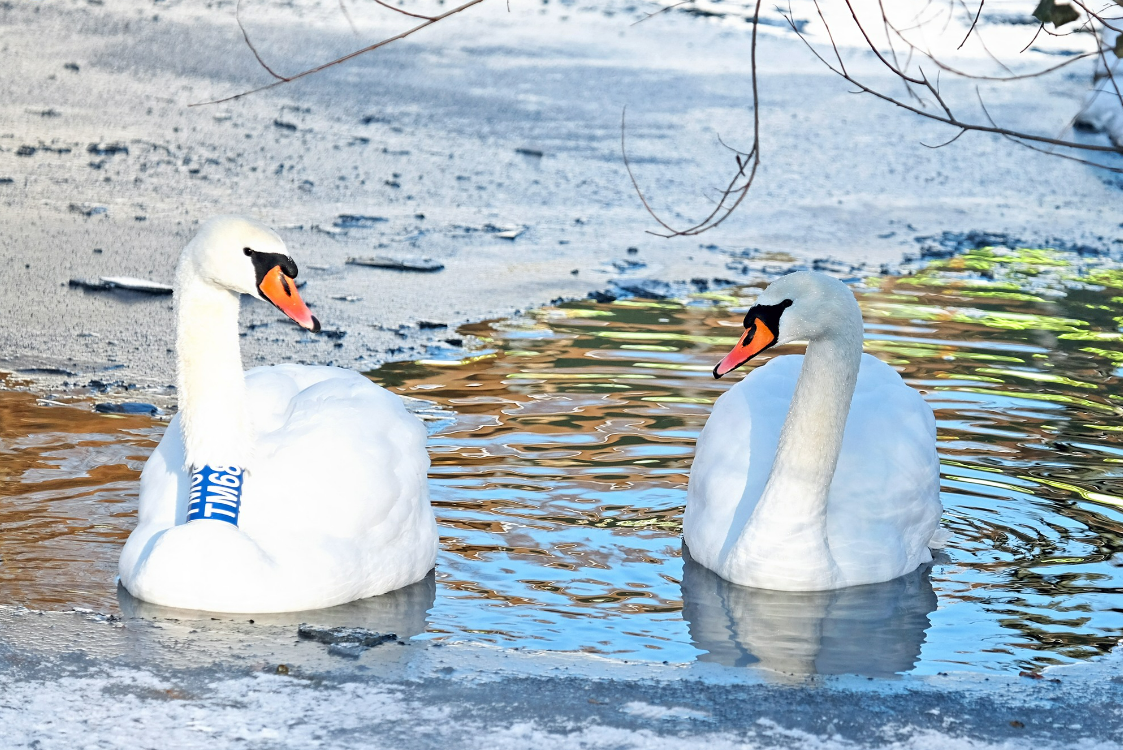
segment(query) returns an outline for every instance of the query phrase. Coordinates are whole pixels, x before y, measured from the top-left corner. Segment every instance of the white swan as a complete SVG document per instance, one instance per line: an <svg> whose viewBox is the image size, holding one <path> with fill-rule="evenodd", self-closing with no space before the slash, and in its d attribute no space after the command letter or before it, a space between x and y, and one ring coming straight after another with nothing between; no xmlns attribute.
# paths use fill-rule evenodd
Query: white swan
<svg viewBox="0 0 1123 750"><path fill-rule="evenodd" d="M842 282L818 273L800 272L781 277L764 290L745 318L746 333L713 372L719 378L773 345L807 340L806 355L776 356L720 397L697 443L684 519L684 538L692 558L730 582L764 589L814 591L886 581L905 574L930 561L941 514L935 423L931 408L892 368L862 351L863 326L860 310L851 291Z"/></svg>
<svg viewBox="0 0 1123 750"><path fill-rule="evenodd" d="M175 277L179 411L142 471L138 524L122 551L118 569L122 585L136 598L163 606L220 612L280 612L322 608L391 591L423 579L434 565L437 548L437 525L428 499L426 434L421 422L405 410L402 400L352 370L286 364L243 372L237 329L241 293L269 301L303 327L318 332L319 325L295 289L296 266L278 235L254 220L220 216L207 222L182 252Z"/></svg>

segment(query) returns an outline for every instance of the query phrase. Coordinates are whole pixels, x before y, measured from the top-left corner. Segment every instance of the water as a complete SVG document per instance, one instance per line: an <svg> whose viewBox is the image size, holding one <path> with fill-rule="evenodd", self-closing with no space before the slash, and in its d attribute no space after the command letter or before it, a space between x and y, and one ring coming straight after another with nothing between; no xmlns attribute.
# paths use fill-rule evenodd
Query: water
<svg viewBox="0 0 1123 750"><path fill-rule="evenodd" d="M78 606L112 609L116 607L114 588L118 552L135 523L139 473L163 432L163 425L143 416L111 416L39 399L26 393L0 390L0 601L50 610Z"/></svg>
<svg viewBox="0 0 1123 750"><path fill-rule="evenodd" d="M423 639L483 641L507 646L591 652L638 660L762 664L784 672L928 673L958 669L1021 670L1095 657L1111 649L1123 634L1120 567L1113 557L1123 545L1123 332L1123 272L1107 261L1046 250L978 250L907 276L871 278L854 283L866 322L866 349L891 363L928 399L937 414L949 547L930 569L887 584L824 594L762 592L731 586L682 557L681 517L693 444L717 396L740 376L714 381L709 369L736 340L743 312L758 290L751 287L669 301L572 302L515 319L463 327L470 351L381 367L371 378L408 398L431 426L431 489L443 537L434 594ZM40 406L27 394L0 392L0 601L39 607L116 607L112 581L118 549L132 524L138 471L159 434L161 424L141 417L108 417L69 407Z"/></svg>

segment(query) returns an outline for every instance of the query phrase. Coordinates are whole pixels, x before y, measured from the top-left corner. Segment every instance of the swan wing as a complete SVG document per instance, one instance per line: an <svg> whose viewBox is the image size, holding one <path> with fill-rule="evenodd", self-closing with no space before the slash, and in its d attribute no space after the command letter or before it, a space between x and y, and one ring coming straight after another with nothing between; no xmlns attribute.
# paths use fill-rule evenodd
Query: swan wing
<svg viewBox="0 0 1123 750"><path fill-rule="evenodd" d="M920 394L905 383L893 368L867 353L863 358L836 471L830 489L827 513L828 538L832 557L841 570L848 586L883 581L900 576L931 560L928 544L936 531L942 511L939 495L939 462L936 450L936 430L933 412Z"/></svg>
<svg viewBox="0 0 1123 750"><path fill-rule="evenodd" d="M136 578L143 564L148 558L154 545L163 533L185 519L190 479L184 465L186 460L179 416L177 414L170 422L160 442L145 464L141 474L137 525L126 542L119 560L119 575L126 588L133 591Z"/></svg>
<svg viewBox="0 0 1123 750"><path fill-rule="evenodd" d="M298 391L288 402L280 425L259 437L243 510L243 527L273 559L291 559L301 567L311 564L323 571L336 571L330 582L325 575L319 583L325 597L343 601L383 593L420 580L434 565L437 548L436 525L428 498L426 432L420 420L409 414L400 398L355 372L336 368L300 367L297 374L279 366L270 379L292 377ZM257 383L248 379L252 393Z"/></svg>
<svg viewBox="0 0 1123 750"><path fill-rule="evenodd" d="M337 368L284 365L248 371L246 388L257 433L253 462L246 476L239 527L219 522L184 523L189 477L184 469L183 440L176 417L142 473L138 526L127 543L120 562L121 578L127 589L141 599L166 606L217 611L290 611L324 607L393 590L422 579L433 566L437 547L436 525L428 498L424 425L406 410L401 399L354 372Z"/></svg>

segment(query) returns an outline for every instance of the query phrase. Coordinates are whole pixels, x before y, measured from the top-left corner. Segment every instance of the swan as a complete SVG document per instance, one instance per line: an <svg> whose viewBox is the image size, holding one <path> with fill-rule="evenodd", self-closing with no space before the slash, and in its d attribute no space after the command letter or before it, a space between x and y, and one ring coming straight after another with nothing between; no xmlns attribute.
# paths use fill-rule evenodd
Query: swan
<svg viewBox="0 0 1123 750"><path fill-rule="evenodd" d="M397 397L351 369L287 364L255 368L243 374L238 335L239 295L246 294L272 303L302 327L316 333L321 327L296 290L297 268L280 237L263 224L245 217L223 216L208 220L181 253L175 277L178 412L141 472L138 522L123 548L119 563L120 584L135 598L166 607L217 612L267 613L318 609L388 592L422 580L434 566L437 549L437 524L428 498L426 430Z"/></svg>
<svg viewBox="0 0 1123 750"><path fill-rule="evenodd" d="M718 400L699 438L690 474L683 525L685 544L694 560L732 583L756 588L791 591L820 591L887 581L906 574L932 560L930 548L941 547L939 477L934 414L919 393L905 384L895 369L862 351L863 323L854 295L842 281L814 272L795 272L777 279L764 290L744 318L745 332L736 346L713 370L718 379L772 346L807 340L806 355L776 356L727 391Z"/></svg>

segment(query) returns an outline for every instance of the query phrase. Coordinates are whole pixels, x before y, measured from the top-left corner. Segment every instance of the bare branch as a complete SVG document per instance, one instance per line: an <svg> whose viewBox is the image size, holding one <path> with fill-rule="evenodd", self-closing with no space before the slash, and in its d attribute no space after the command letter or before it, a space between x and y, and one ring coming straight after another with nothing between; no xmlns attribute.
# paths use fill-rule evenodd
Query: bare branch
<svg viewBox="0 0 1123 750"><path fill-rule="evenodd" d="M1030 48L1040 34L1045 28L1045 24L1041 24L1034 35L1026 45L1021 51L1023 53Z"/></svg>
<svg viewBox="0 0 1123 750"><path fill-rule="evenodd" d="M1081 27L1088 26L1090 20L1094 19L1100 22L1105 27L1114 31L1122 31L1123 27L1118 26L1114 26L1109 22L1109 19L1105 19L1101 12L1094 11L1090 8L1081 0L1073 0L1074 4L1081 8L1089 16L1089 20L1084 23ZM1121 19L1115 18L1110 19L1110 20L1117 21Z"/></svg>
<svg viewBox="0 0 1123 750"><path fill-rule="evenodd" d="M359 34L358 30L347 8L344 0L338 0L339 7L347 22L350 27L353 34L357 37Z"/></svg>
<svg viewBox="0 0 1123 750"><path fill-rule="evenodd" d="M433 21L434 17L412 13L400 8L391 5L381 0L374 0L375 3L390 10L406 16L424 20Z"/></svg>
<svg viewBox="0 0 1123 750"><path fill-rule="evenodd" d="M1112 167L1099 163L1073 156L1068 154L1064 154L1042 148L1033 144L1024 142L1019 136L1003 134L1006 139L1019 145L1042 154L1062 158L1088 166L1099 168L1112 173L1123 173L1123 168ZM976 88L976 93L980 106L989 122L994 126L995 122L986 107L980 93Z"/></svg>
<svg viewBox="0 0 1123 750"><path fill-rule="evenodd" d="M863 25L851 0L844 0L852 19L870 51L883 66L905 83L906 89L917 102L908 103L864 83L847 69L833 32L818 1L813 0L818 15L826 32L836 63L829 62L810 42L794 21L790 3L785 19L795 34L825 67L864 93L926 119L954 127L958 132L944 143L933 145L921 142L927 148L942 148L952 144L969 131L995 134L1029 149L1113 172L1123 172L1123 169L1054 151L1059 148L1098 153L1123 154L1123 148L1086 143L1032 134L1000 126L992 118L976 87L980 105L989 124L967 121L957 115L941 91L940 73L945 71L966 79L1006 81L1037 77L1071 64L1074 59L1033 73L1000 77L973 76L954 69L908 40L889 19L882 0L878 2L892 60L880 51ZM638 184L627 153L625 113L621 119L621 148L627 173L644 208L667 233L648 232L662 237L689 236L700 234L721 224L743 203L753 183L761 162L760 119L757 60L757 30L762 0L757 0L752 21L753 29L750 69L753 94L753 137L751 149L746 153L730 147L719 137L720 144L733 152L737 169L725 188L719 191L712 210L704 219L684 229L677 229L656 212ZM921 53L938 67L934 82L918 65L915 74L910 71L913 52ZM986 1L981 0L960 48L974 32L986 50L986 45L977 28ZM895 36L908 46L909 55L903 66L892 41ZM1105 49L1097 36L1097 51L1076 56L1080 60L1097 53L1106 64ZM917 91L931 98L938 107L937 111L929 111ZM987 49L987 53L1005 69L1010 70Z"/></svg>
<svg viewBox="0 0 1123 750"><path fill-rule="evenodd" d="M1100 59L1103 64L1106 71L1108 72L1107 79L1114 90L1117 99L1123 107L1123 93L1121 93L1118 83L1114 74L1113 68L1108 62L1105 51L1102 47L1099 51Z"/></svg>
<svg viewBox="0 0 1123 750"><path fill-rule="evenodd" d="M235 18L246 44L257 61L269 74L280 81L287 81L288 79L278 74L264 61L251 41L247 32L243 24L240 16L241 0L238 0L235 11Z"/></svg>
<svg viewBox="0 0 1123 750"><path fill-rule="evenodd" d="M442 14L432 17L420 24L401 33L345 55L288 77L281 76L272 71L260 58L243 29L243 35L258 61L268 72L278 79L272 83L226 97L214 100L192 103L190 107L214 105L233 101L283 85L315 74L410 36L438 22L483 2L483 0L470 0Z"/></svg>
<svg viewBox="0 0 1123 750"><path fill-rule="evenodd" d="M840 68L845 72L845 65L839 51L837 44L834 39L832 31L823 14L818 0L813 0L818 15L823 24L826 31ZM789 0L789 13L787 17L789 25L795 28L793 18L794 14Z"/></svg>
<svg viewBox="0 0 1123 750"><path fill-rule="evenodd" d="M798 29L793 26L794 31L816 57L834 73L866 93L925 118L958 128L979 132L986 132L1033 142L1078 150L1123 154L1123 148L1082 143L1031 134L1000 127L992 121L990 126L964 121L957 117L946 103L936 88L921 71L919 78L907 74L891 65L876 49L863 28L861 32L877 58L892 72L902 78L926 89L941 107L943 114L926 111L878 91L863 83L847 72L830 64ZM849 0L845 0L856 23L860 23Z"/></svg>
<svg viewBox="0 0 1123 750"><path fill-rule="evenodd" d="M664 222L649 204L633 173L630 162L627 155L626 142L626 106L622 109L621 126L621 145L623 161L634 188L645 209L658 223L669 231L674 232L675 230L671 226Z"/></svg>
<svg viewBox="0 0 1123 750"><path fill-rule="evenodd" d="M927 50L920 47L903 34L908 29L902 29L888 22L888 29L910 48L910 53L915 52L927 58L940 68L959 77L974 80L1003 81L1023 80L1043 76L1100 53L1096 50L1072 56L1059 63L1030 73L1014 74L1006 64L996 57L985 42L978 30L975 34L983 49L992 60L1010 74L1003 76L989 76L974 74L950 66ZM820 11L820 17L829 35L832 31ZM1036 34L1021 51L1023 52L1031 46L1038 35ZM968 7L960 1L966 11ZM980 4L980 13L983 6ZM908 68L907 63L904 69Z"/></svg>
<svg viewBox="0 0 1123 750"><path fill-rule="evenodd" d="M1007 82L1030 79L1047 75L1086 58L1100 54L1099 49L1074 55L1055 65L1029 73L1007 75L1009 76L988 76L969 73L949 66L933 56L923 53L935 64L943 70L959 77L971 80L982 81Z"/></svg>
<svg viewBox="0 0 1123 750"><path fill-rule="evenodd" d="M975 29L982 14L983 8L985 4L985 0L980 0L979 8L970 27L967 32L967 33L957 49L961 49L966 43Z"/></svg>
<svg viewBox="0 0 1123 750"><path fill-rule="evenodd" d="M751 154L740 150L727 144L719 134L717 137L717 139L720 144L728 150L733 152L738 155L742 157L747 157L751 155Z"/></svg>
<svg viewBox="0 0 1123 750"><path fill-rule="evenodd" d="M693 0L681 0L671 5L666 6L657 11L651 13L629 25L634 26L642 22L691 2Z"/></svg>
<svg viewBox="0 0 1123 750"><path fill-rule="evenodd" d="M625 133L626 125L623 113L621 124L621 148L626 169L636 192L646 210L668 233L647 232L660 237L691 236L698 235L723 223L744 201L753 183L760 164L760 119L757 68L757 46L760 10L763 0L756 0L752 22L753 28L751 38L750 67L753 104L753 134L752 145L748 153L735 151L736 171L724 189L719 190L719 197L712 211L700 221L683 229L675 229L653 209L638 184L627 155Z"/></svg>
<svg viewBox="0 0 1123 750"><path fill-rule="evenodd" d="M937 149L942 148L951 144L958 140L962 135L968 131L965 128L960 130L958 134L957 134L949 140L943 143L935 145L930 145L920 141L921 145L931 149Z"/></svg>

